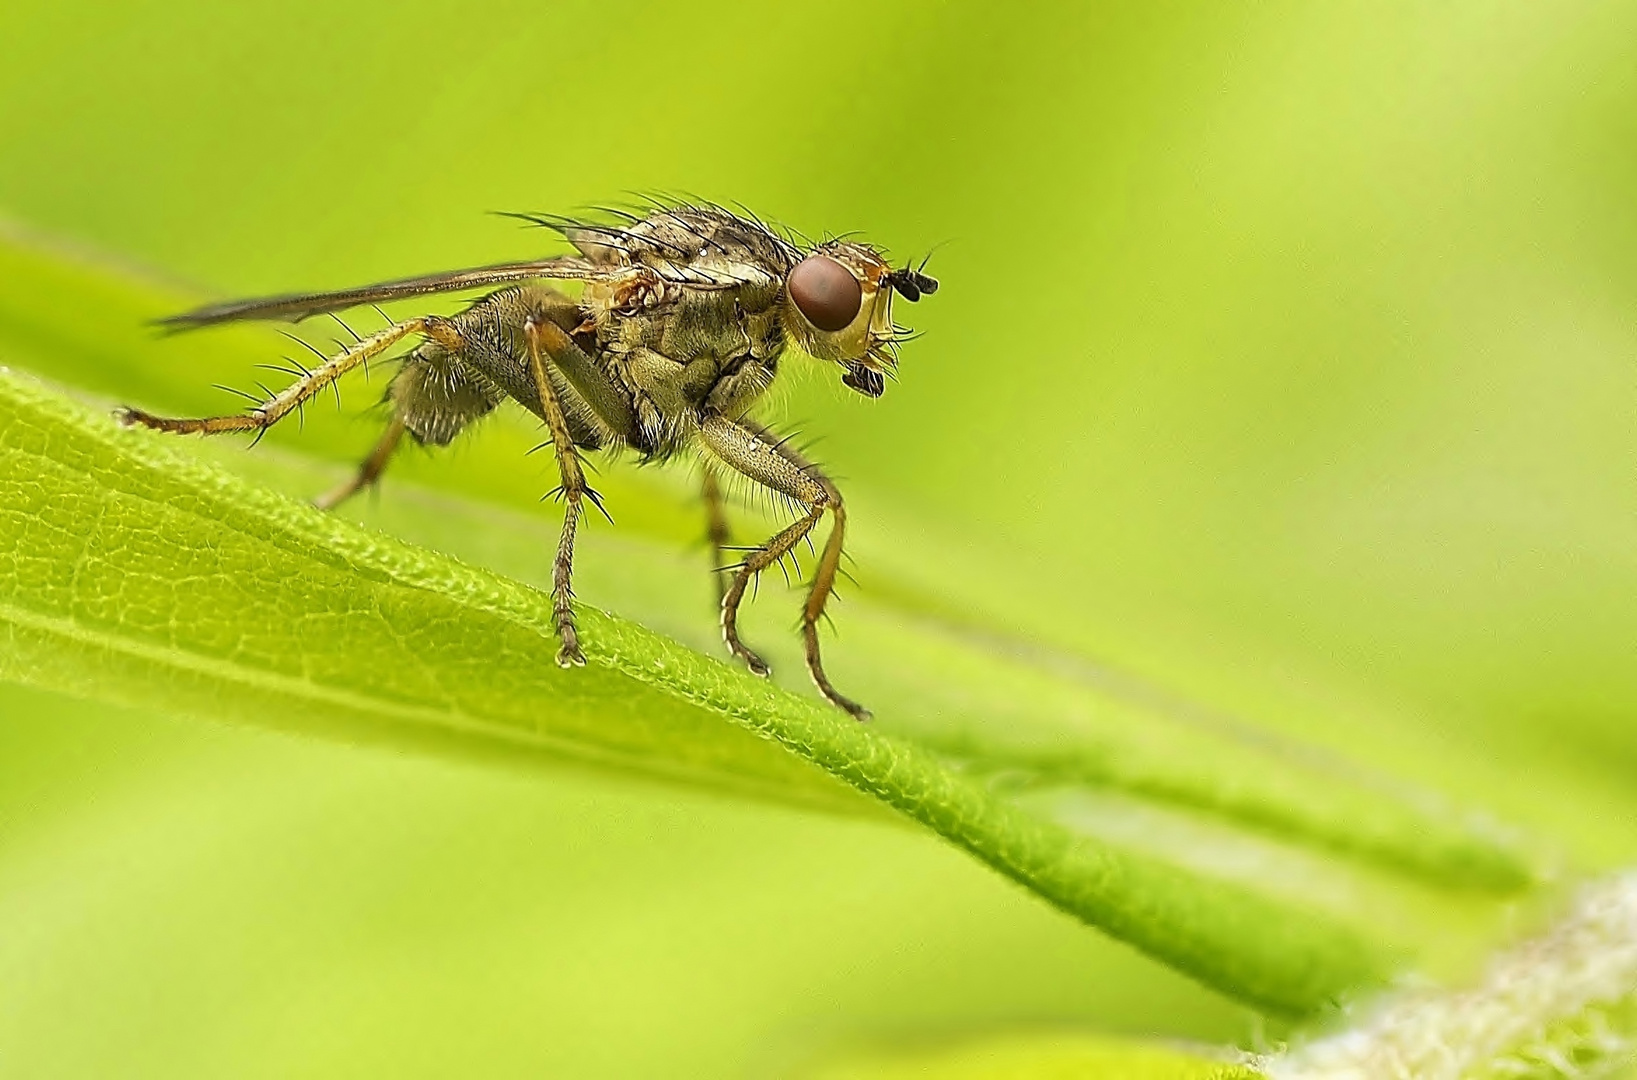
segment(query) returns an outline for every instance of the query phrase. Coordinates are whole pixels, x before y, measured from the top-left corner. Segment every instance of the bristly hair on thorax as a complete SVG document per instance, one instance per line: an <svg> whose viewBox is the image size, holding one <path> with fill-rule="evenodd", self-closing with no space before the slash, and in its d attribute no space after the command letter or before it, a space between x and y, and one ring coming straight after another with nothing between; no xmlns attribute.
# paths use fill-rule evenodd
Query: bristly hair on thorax
<svg viewBox="0 0 1637 1080"><path fill-rule="evenodd" d="M740 203L733 208L690 194L686 199L654 194L639 194L629 207L602 205L587 207L583 216L533 212L497 212L553 231L564 237L583 257L602 267L643 266L667 283L699 289L765 288L781 282L804 258L817 252L843 248L873 264L887 265L887 248L857 240L854 233L828 234L815 241L794 228L767 221ZM879 397L884 387L883 378L895 378L898 345L917 336L909 328L888 322L869 343L868 353L873 363L850 363L843 382L869 397ZM930 254L918 264L882 273L880 281L910 303L937 291L938 282L924 273Z"/></svg>
<svg viewBox="0 0 1637 1080"><path fill-rule="evenodd" d="M584 216L536 212L499 212L500 216L510 217L557 232L589 260L601 266L640 265L651 267L664 279L703 288L763 284L771 272L787 273L813 245L791 229L771 225L748 211L741 213L708 200L641 196L643 202L628 208L606 205L587 207Z"/></svg>

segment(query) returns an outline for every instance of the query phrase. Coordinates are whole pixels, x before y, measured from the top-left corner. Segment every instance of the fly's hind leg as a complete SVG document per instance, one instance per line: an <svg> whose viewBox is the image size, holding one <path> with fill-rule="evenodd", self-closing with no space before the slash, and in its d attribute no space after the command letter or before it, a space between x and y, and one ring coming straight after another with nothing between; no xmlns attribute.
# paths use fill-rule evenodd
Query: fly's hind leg
<svg viewBox="0 0 1637 1080"><path fill-rule="evenodd" d="M309 370L293 384L243 413L202 418L167 418L128 408L119 410L118 417L125 425L139 425L176 434L213 434L236 431L264 432L348 372L379 355L407 336L420 332L434 338L442 334L454 334L446 320L426 316L400 322L368 336L340 354Z"/></svg>
<svg viewBox="0 0 1637 1080"><path fill-rule="evenodd" d="M802 612L802 629L807 670L818 688L827 699L861 721L870 717L867 709L836 691L823 668L816 629L839 574L845 528L845 509L838 489L818 468L768 433L736 423L719 414L708 414L700 426L700 439L716 458L758 483L793 498L807 508L803 516L747 555L726 589L721 610L723 634L728 648L758 674L767 675L768 665L738 639L737 614L748 584L762 571L779 561L810 533L827 509L833 516L833 526L818 561Z"/></svg>

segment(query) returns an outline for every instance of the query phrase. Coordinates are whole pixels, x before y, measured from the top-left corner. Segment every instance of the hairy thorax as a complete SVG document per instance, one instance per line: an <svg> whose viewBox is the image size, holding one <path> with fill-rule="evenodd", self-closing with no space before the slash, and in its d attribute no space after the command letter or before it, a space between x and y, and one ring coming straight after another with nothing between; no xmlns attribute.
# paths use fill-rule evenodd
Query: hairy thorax
<svg viewBox="0 0 1637 1080"><path fill-rule="evenodd" d="M593 283L581 298L581 308L595 327L599 363L629 392L637 420L636 449L655 457L669 457L690 442L702 417L710 411L737 419L771 386L786 339L778 321L777 290L740 286L712 291L658 289L623 295L607 286Z"/></svg>

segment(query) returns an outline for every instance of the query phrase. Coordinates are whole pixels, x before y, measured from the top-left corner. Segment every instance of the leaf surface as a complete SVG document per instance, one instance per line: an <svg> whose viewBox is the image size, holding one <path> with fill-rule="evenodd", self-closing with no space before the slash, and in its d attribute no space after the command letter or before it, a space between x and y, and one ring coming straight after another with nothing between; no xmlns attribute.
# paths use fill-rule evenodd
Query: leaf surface
<svg viewBox="0 0 1637 1080"><path fill-rule="evenodd" d="M224 451L130 430L25 380L7 378L0 390L0 616L6 635L0 677L111 700L435 753L474 754L505 763L566 761L838 812L880 814L883 804L932 829L1071 913L1218 988L1271 1011L1304 1014L1387 975L1395 943L1371 897L1326 904L1319 860L1288 866L1287 847L1336 850L1440 888L1514 890L1532 880L1531 864L1497 833L1386 785L1093 686L1045 658L911 604L850 603L841 663L850 687L877 708L880 724L858 725L811 697L762 682L681 642L709 648L709 622L678 613L700 610L704 575L682 573L651 540L668 532L663 511L587 558L581 593L612 602L665 634L587 606L580 617L591 667L566 673L554 666L549 597L521 581L318 511L205 460ZM39 369L67 375L143 366L149 397L184 396L185 371L142 364L162 347L131 332L114 351L70 317L94 299L131 317L160 305L164 293L16 244L3 252L20 285L0 308L0 346ZM398 490L401 509L364 510L380 526L526 579L539 574L551 523L449 496ZM326 468L277 453L239 457L239 470L291 491L312 490ZM1435 923L1422 920L1408 938L1423 945ZM1219 859L1244 839L1250 856ZM1157 826L1147 806L1174 820Z"/></svg>

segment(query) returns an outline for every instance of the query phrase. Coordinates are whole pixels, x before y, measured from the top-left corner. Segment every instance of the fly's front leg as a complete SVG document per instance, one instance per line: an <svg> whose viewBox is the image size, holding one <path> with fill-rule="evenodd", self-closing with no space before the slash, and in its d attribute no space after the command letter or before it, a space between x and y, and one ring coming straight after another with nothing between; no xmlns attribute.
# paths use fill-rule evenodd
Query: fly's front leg
<svg viewBox="0 0 1637 1080"><path fill-rule="evenodd" d="M449 338L458 343L459 337L445 319L429 316L398 323L369 336L305 374L295 383L244 413L203 418L165 418L127 407L118 412L119 419L126 425L139 425L176 434L213 434L236 431L263 432L348 372L384 352L406 336L421 333L436 339Z"/></svg>
<svg viewBox="0 0 1637 1080"><path fill-rule="evenodd" d="M766 663L739 640L736 623L738 609L748 584L759 573L778 561L811 532L826 509L834 516L832 528L817 565L803 609L802 626L807 670L823 696L861 721L870 717L867 709L836 691L823 669L816 629L839 573L845 527L845 512L840 494L832 482L794 450L763 432L735 423L718 414L711 414L700 424L701 441L718 459L755 481L796 500L808 508L804 516L765 542L741 563L725 593L721 611L723 634L730 651L745 661L753 672L764 675L769 671Z"/></svg>
<svg viewBox="0 0 1637 1080"><path fill-rule="evenodd" d="M537 389L542 413L549 429L561 480L560 492L565 501L565 517L553 571L554 621L560 644L557 660L560 667L583 666L586 660L580 647L572 604L572 565L577 529L584 499L597 497L586 482L583 468L560 401L547 375L545 357L579 352L562 328L548 319L530 315L524 325L531 376Z"/></svg>

